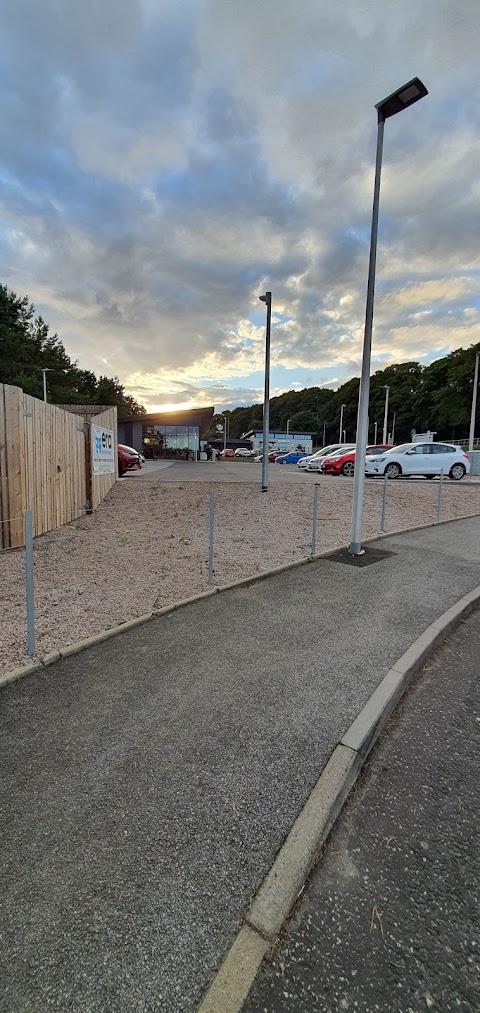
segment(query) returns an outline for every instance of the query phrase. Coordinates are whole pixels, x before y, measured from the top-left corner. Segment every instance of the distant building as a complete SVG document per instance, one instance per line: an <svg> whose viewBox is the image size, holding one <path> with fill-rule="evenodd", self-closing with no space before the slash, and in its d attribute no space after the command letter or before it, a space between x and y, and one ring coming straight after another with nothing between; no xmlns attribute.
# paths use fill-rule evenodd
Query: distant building
<svg viewBox="0 0 480 1013"><path fill-rule="evenodd" d="M195 460L200 449L200 439L202 432L210 430L214 412L214 407L194 408L188 410L129 416L118 419L118 442L136 449L150 459L164 458L189 457Z"/></svg>
<svg viewBox="0 0 480 1013"><path fill-rule="evenodd" d="M314 433L276 432L269 432L269 450L278 450L286 453L298 450L302 452L312 453L313 449L313 441ZM243 441L248 439L253 450L259 453L263 452L263 431L253 430L243 434Z"/></svg>

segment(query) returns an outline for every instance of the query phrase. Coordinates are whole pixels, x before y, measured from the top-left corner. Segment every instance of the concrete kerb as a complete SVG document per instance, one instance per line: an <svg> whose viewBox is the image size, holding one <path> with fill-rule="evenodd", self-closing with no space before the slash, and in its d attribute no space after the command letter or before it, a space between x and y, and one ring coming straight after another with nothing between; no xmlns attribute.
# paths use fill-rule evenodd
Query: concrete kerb
<svg viewBox="0 0 480 1013"><path fill-rule="evenodd" d="M368 754L404 692L417 672L450 630L480 604L480 585L438 618L394 664L338 743L244 917L244 923L198 1008L198 1013L240 1013L268 952L267 941L273 947L284 922L292 908L343 806ZM249 960L245 960L238 942L246 928L258 934L259 948L255 953L250 936Z"/></svg>
<svg viewBox="0 0 480 1013"><path fill-rule="evenodd" d="M154 618L170 613L218 593L254 584L286 571L332 555L347 548L345 545L339 545L322 551L261 572L208 590L126 621L111 628L50 653L38 662L16 668L0 676L0 688L9 683L38 672L64 657L70 656L108 639L117 636L138 625L142 625ZM458 521L471 519L480 516L477 512L460 517L436 521L367 537L362 540L362 544L370 544L379 540Z"/></svg>

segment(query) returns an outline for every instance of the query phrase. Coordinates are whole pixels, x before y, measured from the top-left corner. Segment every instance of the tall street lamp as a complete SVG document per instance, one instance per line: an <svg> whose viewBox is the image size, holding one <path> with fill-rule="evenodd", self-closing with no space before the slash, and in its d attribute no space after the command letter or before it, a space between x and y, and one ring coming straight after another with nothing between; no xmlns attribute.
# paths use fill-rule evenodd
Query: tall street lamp
<svg viewBox="0 0 480 1013"><path fill-rule="evenodd" d="M270 343L271 321L271 309L272 293L267 291L264 295L259 297L260 301L264 302L267 308L266 329L265 362L264 393L263 420L263 439L261 492L268 492L268 453L269 431L269 400L270 378Z"/></svg>
<svg viewBox="0 0 480 1013"><path fill-rule="evenodd" d="M44 402L47 402L47 393L46 374L48 371L68 373L68 369L58 369L58 370L53 367L45 367L41 368L43 380L43 398Z"/></svg>
<svg viewBox="0 0 480 1013"><path fill-rule="evenodd" d="M292 420L288 419L286 424L287 426L287 436L289 435L289 431L290 421Z"/></svg>
<svg viewBox="0 0 480 1013"><path fill-rule="evenodd" d="M476 413L478 382L479 363L480 353L477 351L475 361L475 367L473 387L472 401L470 425L469 440L469 452L473 451L474 436Z"/></svg>
<svg viewBox="0 0 480 1013"><path fill-rule="evenodd" d="M343 417L344 408L347 406L345 404L341 404L340 422L339 427L339 441L341 444L342 440Z"/></svg>
<svg viewBox="0 0 480 1013"><path fill-rule="evenodd" d="M44 402L47 402L47 393L46 374L49 370L50 372L52 368L48 367L44 367L46 368L42 368L43 386L43 398Z"/></svg>
<svg viewBox="0 0 480 1013"><path fill-rule="evenodd" d="M385 397L384 421L383 428L383 444L387 443L388 417L388 412L389 392L390 388L389 385L383 385L386 392Z"/></svg>
<svg viewBox="0 0 480 1013"><path fill-rule="evenodd" d="M380 184L384 130L385 120L413 104L429 93L419 78L414 78L375 106L378 116L377 144L368 277L364 338L357 420L356 449L356 460L358 464L364 460L367 440L372 331L374 299ZM363 504L365 473L364 467L359 466L355 468L352 513L351 541L349 549L351 553L357 555L362 552L361 543Z"/></svg>

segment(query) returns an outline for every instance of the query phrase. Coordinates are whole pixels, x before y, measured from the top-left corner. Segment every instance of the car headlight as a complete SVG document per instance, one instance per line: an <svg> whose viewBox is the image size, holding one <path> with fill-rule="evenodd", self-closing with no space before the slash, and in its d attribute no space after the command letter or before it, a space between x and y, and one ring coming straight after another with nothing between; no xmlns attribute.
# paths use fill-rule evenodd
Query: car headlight
<svg viewBox="0 0 480 1013"><path fill-rule="evenodd" d="M369 463L374 463L374 464L383 462L385 461L385 457L380 456L373 459L373 461Z"/></svg>

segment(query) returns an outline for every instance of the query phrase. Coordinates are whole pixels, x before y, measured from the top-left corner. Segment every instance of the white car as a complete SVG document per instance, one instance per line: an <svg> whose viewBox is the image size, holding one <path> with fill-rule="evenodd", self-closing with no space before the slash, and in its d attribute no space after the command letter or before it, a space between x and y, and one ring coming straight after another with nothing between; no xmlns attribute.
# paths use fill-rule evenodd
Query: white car
<svg viewBox="0 0 480 1013"><path fill-rule="evenodd" d="M407 444L394 447L379 456L366 456L365 473L367 477L382 476L386 473L389 479L397 478L402 475L410 476L417 475L432 478L442 473L453 480L461 480L465 474L470 474L470 462L468 457L461 447L439 442Z"/></svg>
<svg viewBox="0 0 480 1013"><path fill-rule="evenodd" d="M234 454L235 457L245 457L247 458L256 456L253 450L246 448L236 448Z"/></svg>
<svg viewBox="0 0 480 1013"><path fill-rule="evenodd" d="M346 445L341 445L332 450L331 448L324 448L329 452L316 455L310 460L308 468L309 471L316 472L321 472L321 467L326 458L332 456L338 456L341 454L350 452L351 450L355 450L355 444L344 444Z"/></svg>
<svg viewBox="0 0 480 1013"><path fill-rule="evenodd" d="M318 459L320 460L324 457L338 451L345 444L332 444L325 447L313 454L303 458L298 461L297 466L300 470L309 470L309 463Z"/></svg>

